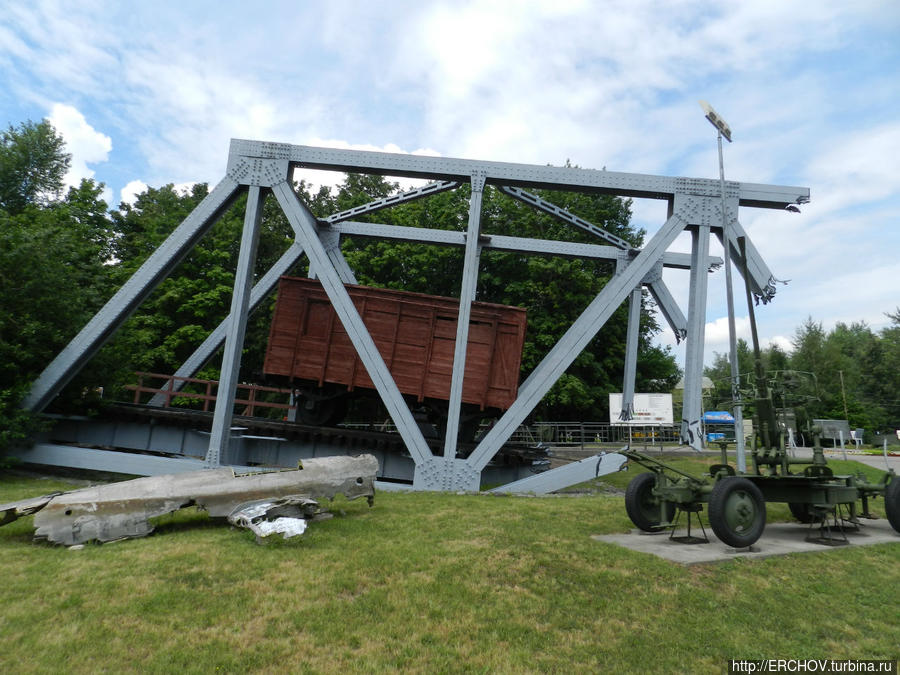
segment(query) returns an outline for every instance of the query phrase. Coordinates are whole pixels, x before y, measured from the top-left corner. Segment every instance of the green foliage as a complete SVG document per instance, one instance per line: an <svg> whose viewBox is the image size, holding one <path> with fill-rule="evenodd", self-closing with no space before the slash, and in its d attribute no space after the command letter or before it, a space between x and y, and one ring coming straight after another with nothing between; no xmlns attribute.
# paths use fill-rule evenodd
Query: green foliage
<svg viewBox="0 0 900 675"><path fill-rule="evenodd" d="M235 272L239 253L246 197L240 197L222 216L168 278L164 280L128 321L105 353L128 352L128 369L162 373L173 373L207 336L229 313ZM112 225L118 236L115 243L118 276L123 281L133 274L140 266L209 193L206 184L196 184L190 192L180 193L171 185L149 189L138 197L133 205L124 204L121 210L112 213ZM266 203L258 248L256 277L266 272L287 248L292 238L287 221L269 199ZM246 354L242 364L248 380L261 366L271 313L268 305L255 314L248 327ZM218 370L214 367L204 375L215 379Z"/></svg>
<svg viewBox="0 0 900 675"><path fill-rule="evenodd" d="M826 331L821 323L809 317L797 328L793 341L793 351L788 354L774 345L762 350L763 369L771 375L777 372L793 371L782 391L776 391L775 405L782 405L780 396L784 393L788 407L801 407L799 418L847 419L851 427L875 431L900 428L900 309L895 313L886 313L893 323L878 333L873 332L865 322L839 323L830 331ZM726 406L730 401L730 369L727 354L716 354L712 365L704 373L713 380L716 388L711 398L711 405ZM738 358L743 390L748 397L752 390L753 356L745 341L738 340ZM746 407L752 415L753 408L751 404Z"/></svg>
<svg viewBox="0 0 900 675"><path fill-rule="evenodd" d="M61 193L64 178L72 157L64 152L64 141L48 121L38 123L28 121L0 133L0 209L12 214L21 213L29 204L47 205Z"/></svg>
<svg viewBox="0 0 900 675"><path fill-rule="evenodd" d="M111 269L108 265L112 235L105 214L107 205L100 197L102 186L86 180L79 187L70 189L64 199L41 207L29 203L15 215L0 210L0 275L3 291L0 295L0 426L0 452L5 451L11 442L22 440L35 429L35 421L17 406L30 383L102 305L112 290ZM103 368L98 367L77 377L57 403L83 407L88 401L82 394L93 379L102 385Z"/></svg>

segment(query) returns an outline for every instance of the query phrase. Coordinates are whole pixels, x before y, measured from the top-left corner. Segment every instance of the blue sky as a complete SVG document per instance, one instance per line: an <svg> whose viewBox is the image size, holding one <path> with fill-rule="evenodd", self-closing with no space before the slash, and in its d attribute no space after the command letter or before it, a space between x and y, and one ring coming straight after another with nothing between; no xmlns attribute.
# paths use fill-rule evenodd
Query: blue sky
<svg viewBox="0 0 900 675"><path fill-rule="evenodd" d="M744 209L740 220L776 276L790 281L758 315L762 338L786 345L808 315L825 325L862 320L876 330L888 324L884 313L900 306L900 5L896 0L844 2L551 1L415 2L266 2L253 8L238 2L54 2L6 0L0 32L0 124L48 117L65 137L74 161L70 181L89 176L105 183L111 208L146 186L217 181L223 174L231 137L542 164L571 162L583 167L668 175L718 177L715 135L696 101L706 98L731 125L735 142L725 147L725 172L728 179L810 187L812 200L800 214ZM711 277L706 356L727 351L723 273ZM666 217L662 203L635 201L633 222L653 234ZM669 271L667 280L686 312L687 275ZM746 309L737 301L739 335L748 336ZM659 342L675 344L667 330Z"/></svg>

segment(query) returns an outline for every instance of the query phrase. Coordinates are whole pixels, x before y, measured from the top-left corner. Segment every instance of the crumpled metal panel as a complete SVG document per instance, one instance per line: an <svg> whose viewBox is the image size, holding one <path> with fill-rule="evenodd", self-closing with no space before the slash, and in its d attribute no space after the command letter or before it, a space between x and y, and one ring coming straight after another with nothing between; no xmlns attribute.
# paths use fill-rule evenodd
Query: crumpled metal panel
<svg viewBox="0 0 900 675"><path fill-rule="evenodd" d="M91 541L107 542L125 538L142 537L154 531L150 519L190 506L202 507L213 517L227 517L243 506L252 503L284 501L281 505L302 504L303 499L331 499L340 493L351 499L366 497L371 501L374 496L374 482L379 463L372 455L356 457L331 457L305 460L301 469L242 475L235 475L231 468L223 468L143 478L87 488L0 506L4 524L35 511L35 539L45 539L58 544L73 545Z"/></svg>
<svg viewBox="0 0 900 675"><path fill-rule="evenodd" d="M258 540L274 534L282 534L285 539L303 534L306 529L308 521L319 515L319 503L312 499L299 496L292 496L274 500L264 500L239 506L227 517L230 524L252 530L256 535Z"/></svg>

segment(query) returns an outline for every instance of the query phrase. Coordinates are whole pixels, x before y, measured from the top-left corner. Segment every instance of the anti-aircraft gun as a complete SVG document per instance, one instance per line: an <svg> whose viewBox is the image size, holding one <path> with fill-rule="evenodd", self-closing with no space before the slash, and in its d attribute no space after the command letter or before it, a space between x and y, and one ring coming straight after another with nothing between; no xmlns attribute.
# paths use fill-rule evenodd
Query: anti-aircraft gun
<svg viewBox="0 0 900 675"><path fill-rule="evenodd" d="M785 445L786 428L777 419L773 396L763 368L750 286L746 287L754 353L754 433L750 455L752 467L740 473L729 462L723 442L721 462L711 466L707 476L691 475L655 458L629 449L621 453L648 470L634 478L627 487L625 498L626 510L633 523L641 530L651 532L675 527L680 513L687 513L688 535L682 540L693 542L704 541L690 535L691 516L700 514L706 503L709 523L715 535L724 543L735 548L748 548L762 536L766 520L766 502L786 502L793 516L800 522L829 529L832 520L837 530L859 526L861 518L872 518L869 501L878 496L884 498L884 510L892 528L900 533L900 481L892 470L886 471L878 482L870 482L862 475L836 475L828 465L819 438L819 430L812 428L814 446L811 458L792 457ZM817 540L823 543L835 543L835 538L821 535Z"/></svg>

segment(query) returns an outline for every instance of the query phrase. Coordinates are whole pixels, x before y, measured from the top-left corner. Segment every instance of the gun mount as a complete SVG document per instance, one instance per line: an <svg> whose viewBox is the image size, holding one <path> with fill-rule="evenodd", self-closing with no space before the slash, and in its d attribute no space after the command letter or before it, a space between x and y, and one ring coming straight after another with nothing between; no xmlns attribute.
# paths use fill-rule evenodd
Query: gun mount
<svg viewBox="0 0 900 675"><path fill-rule="evenodd" d="M651 532L675 527L681 512L688 512L688 536L682 539L692 543L705 540L690 536L690 519L707 505L709 525L723 543L736 548L753 546L765 529L767 501L787 503L792 515L800 522L820 526L820 535L812 540L827 544L847 543L822 532L830 529L830 520L842 532L844 527L859 527L861 518L872 518L870 500L883 497L885 514L894 530L900 532L900 483L893 470L886 471L878 482L871 482L862 475L836 475L828 465L819 439L820 429L811 428L814 441L812 456L803 459L788 454L785 441L786 429L777 419L772 390L763 368L751 293L747 286L747 296L754 354L754 434L751 449L752 468L741 474L729 463L724 442L722 446L721 463L711 466L707 476L693 476L657 459L629 449L620 453L649 470L637 476L629 483L625 498L627 514L640 530ZM738 241L743 254L744 240L742 236Z"/></svg>

